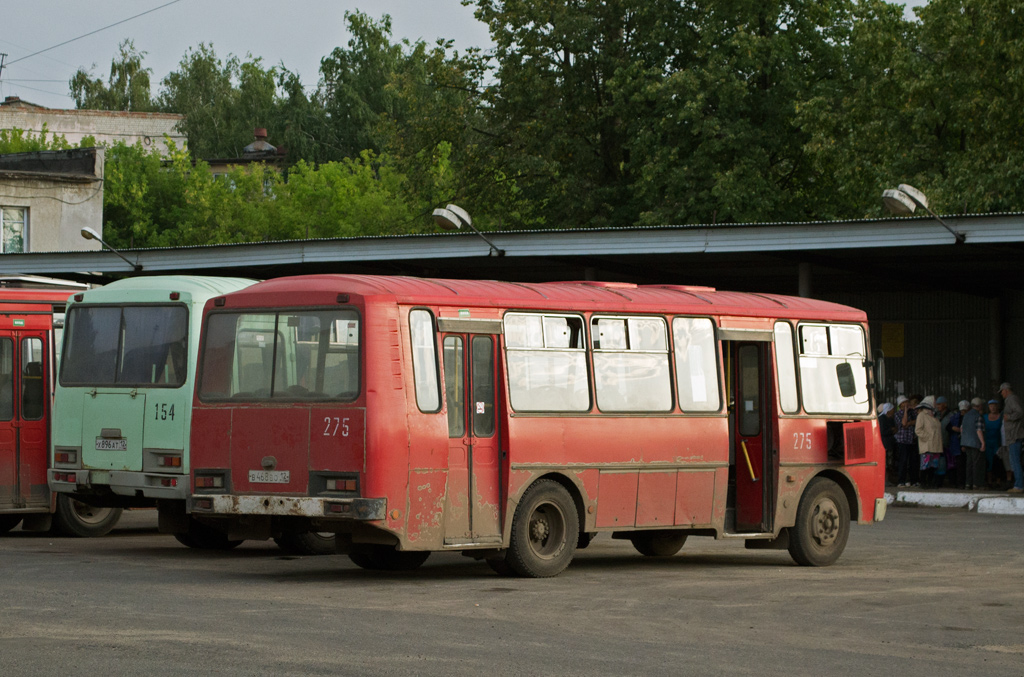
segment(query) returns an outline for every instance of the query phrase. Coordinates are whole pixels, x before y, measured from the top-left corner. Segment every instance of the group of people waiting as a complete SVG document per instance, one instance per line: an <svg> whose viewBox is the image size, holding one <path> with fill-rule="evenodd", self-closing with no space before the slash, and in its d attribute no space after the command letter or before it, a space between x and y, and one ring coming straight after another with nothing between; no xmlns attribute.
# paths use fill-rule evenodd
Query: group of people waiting
<svg viewBox="0 0 1024 677"><path fill-rule="evenodd" d="M878 417L887 459L887 478L900 487L948 487L971 490L986 489L1006 490L1012 493L1024 493L1024 472L1022 468L1021 451L1024 440L1024 410L1019 397L1007 382L998 386L1003 403L996 399L986 401L979 397L960 401L954 411L945 397L915 395L898 397L896 404L884 403L878 406Z"/></svg>

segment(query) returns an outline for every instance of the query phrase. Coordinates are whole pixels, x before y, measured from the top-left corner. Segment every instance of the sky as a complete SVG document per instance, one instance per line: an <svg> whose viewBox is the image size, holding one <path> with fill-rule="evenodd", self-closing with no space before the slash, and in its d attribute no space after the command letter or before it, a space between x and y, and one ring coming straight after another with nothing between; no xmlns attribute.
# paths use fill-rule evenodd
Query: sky
<svg viewBox="0 0 1024 677"><path fill-rule="evenodd" d="M143 64L152 70L152 91L155 96L161 80L176 68L188 49L202 42L211 43L220 59L229 55L262 57L265 67L282 63L300 76L310 90L317 85L320 59L349 40L344 21L344 12L361 10L378 20L384 13L392 16L393 38L432 42L439 37L453 40L457 49L492 46L486 26L473 17L473 7L464 7L459 0L293 0L287 4L265 0L179 0L168 5L171 0L109 0L86 2L82 0L8 0L4 4L0 51L6 53L6 66L0 74L0 97L13 96L51 108L74 108L67 83L79 68L92 69L93 76L108 81L111 60L118 54L118 46L126 37L133 40L136 48L147 53ZM911 7L927 0L909 0L906 14L913 17ZM28 55L73 40L67 44L34 56ZM152 9L144 16L129 18Z"/></svg>
<svg viewBox="0 0 1024 677"><path fill-rule="evenodd" d="M438 37L454 40L456 49L492 46L485 25L474 18L472 7L462 7L460 0L295 0L285 3L262 0L180 0L161 8L172 0L110 0L87 2L80 0L9 0L4 2L0 51L7 54L5 67L0 75L0 97L13 96L51 108L75 108L67 83L79 68L92 69L93 76L108 81L111 60L118 54L118 44L130 37L138 50L146 52L143 65L150 68L154 96L162 79L176 68L189 47L211 42L218 57L254 55L263 58L265 67L281 63L298 74L310 89L317 85L320 59L349 40L344 21L344 12L360 10L376 19L387 13L392 17L393 39L436 41ZM19 59L153 9L154 11L21 61Z"/></svg>

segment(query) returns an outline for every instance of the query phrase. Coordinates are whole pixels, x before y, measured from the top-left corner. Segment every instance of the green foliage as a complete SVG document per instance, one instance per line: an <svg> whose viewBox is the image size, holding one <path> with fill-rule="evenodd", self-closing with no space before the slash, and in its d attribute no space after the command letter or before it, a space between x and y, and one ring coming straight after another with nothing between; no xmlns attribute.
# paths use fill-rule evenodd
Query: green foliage
<svg viewBox="0 0 1024 677"><path fill-rule="evenodd" d="M0 154L31 152L50 150L66 150L72 148L63 135L50 135L46 123L44 123L41 131L37 136L30 131L22 130L18 128L0 129Z"/></svg>
<svg viewBox="0 0 1024 677"><path fill-rule="evenodd" d="M106 84L99 78L93 78L91 71L80 68L68 83L77 109L113 110L118 111L152 111L154 107L150 92L150 81L151 69L142 67L142 62L147 52L138 51L131 40L125 40L119 46L119 55L112 60L109 79Z"/></svg>
<svg viewBox="0 0 1024 677"><path fill-rule="evenodd" d="M393 40L390 17L346 13L349 40L322 59L318 88L308 93L297 74L280 65L268 68L254 56L219 58L210 44L191 49L162 83L158 109L183 114L189 152L175 148L166 162L135 147L117 147L108 154L108 220L122 247L410 232L431 229L430 209L454 201L469 210L480 228L582 227L853 218L881 215L879 191L905 181L927 192L938 212L1024 209L1019 188L1024 177L1024 14L1013 0L931 0L907 21L902 6L882 0L726 0L706 3L651 0L465 0L492 32L493 52L456 52L451 41ZM139 53L126 41L106 83L77 75L76 101L129 110L148 75ZM270 142L287 151L284 173L250 164L217 178L199 158L238 158L256 126L268 128Z"/></svg>

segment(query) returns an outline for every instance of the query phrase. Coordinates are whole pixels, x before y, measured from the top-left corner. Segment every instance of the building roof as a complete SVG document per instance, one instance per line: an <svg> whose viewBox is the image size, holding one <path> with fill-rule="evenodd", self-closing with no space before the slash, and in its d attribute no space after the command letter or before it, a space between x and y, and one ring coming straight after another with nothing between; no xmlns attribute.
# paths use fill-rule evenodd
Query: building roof
<svg viewBox="0 0 1024 677"><path fill-rule="evenodd" d="M494 257L487 242L470 232L380 236L130 250L124 254L143 266L142 275L174 272L238 275L259 278L296 274L338 272L535 281L562 279L609 279L656 283L706 284L723 288L794 292L796 266L807 263L814 267L816 283L839 289L855 287L866 274L899 286L941 284L952 288L979 283L979 274L989 283L1020 289L1019 262L1024 251L1024 214L1018 213L945 216L946 222L966 236L966 244L956 244L953 236L932 218L920 217L831 221L490 232L486 234L505 255ZM103 276L123 276L131 269L110 251L8 254L0 257L0 274L24 273L60 275L94 271Z"/></svg>

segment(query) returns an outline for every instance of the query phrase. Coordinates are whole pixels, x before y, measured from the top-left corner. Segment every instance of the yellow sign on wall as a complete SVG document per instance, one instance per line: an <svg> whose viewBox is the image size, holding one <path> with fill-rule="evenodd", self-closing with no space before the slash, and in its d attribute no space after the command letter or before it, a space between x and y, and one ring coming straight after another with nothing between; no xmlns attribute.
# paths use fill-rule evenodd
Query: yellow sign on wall
<svg viewBox="0 0 1024 677"><path fill-rule="evenodd" d="M904 323L882 323L881 330L881 346L884 356L887 358L895 357L900 358L904 357Z"/></svg>

